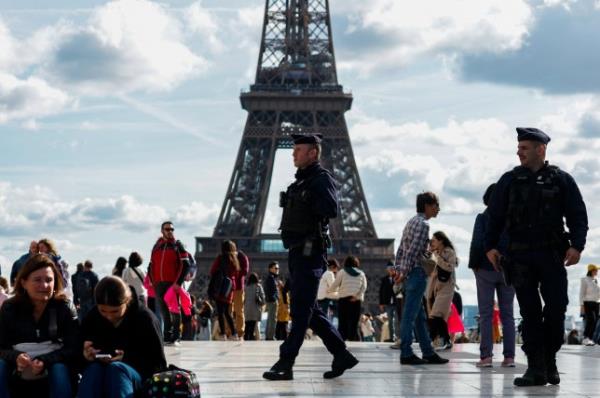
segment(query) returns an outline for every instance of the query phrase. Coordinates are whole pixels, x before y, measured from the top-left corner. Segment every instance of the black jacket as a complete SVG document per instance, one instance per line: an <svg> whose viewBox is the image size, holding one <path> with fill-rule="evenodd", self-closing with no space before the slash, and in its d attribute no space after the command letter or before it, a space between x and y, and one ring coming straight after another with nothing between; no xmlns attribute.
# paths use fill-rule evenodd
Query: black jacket
<svg viewBox="0 0 600 398"><path fill-rule="evenodd" d="M388 305L395 304L395 295L393 291L393 285L394 283L390 276L386 276L381 279L381 283L379 291L379 305Z"/></svg>
<svg viewBox="0 0 600 398"><path fill-rule="evenodd" d="M13 345L21 343L31 343L55 340L62 342L64 346L60 349L36 358L44 362L46 368L55 363L70 363L80 354L79 328L76 315L73 308L65 301L51 299L38 322L33 319L33 306L30 301L11 298L4 302L0 310L0 358L14 365L18 356L21 352L13 349ZM52 308L56 313L56 328L55 339L51 339L50 324L50 312Z"/></svg>
<svg viewBox="0 0 600 398"><path fill-rule="evenodd" d="M265 301L269 303L278 301L277 277L278 276L270 272L269 272L267 277L264 283Z"/></svg>
<svg viewBox="0 0 600 398"><path fill-rule="evenodd" d="M123 362L131 366L145 379L149 378L153 373L164 370L167 366L157 318L145 308L138 305L135 299L127 310L124 318L120 324L116 327L101 315L95 306L82 321L82 341L92 341L94 348L110 354L116 350L124 350Z"/></svg>

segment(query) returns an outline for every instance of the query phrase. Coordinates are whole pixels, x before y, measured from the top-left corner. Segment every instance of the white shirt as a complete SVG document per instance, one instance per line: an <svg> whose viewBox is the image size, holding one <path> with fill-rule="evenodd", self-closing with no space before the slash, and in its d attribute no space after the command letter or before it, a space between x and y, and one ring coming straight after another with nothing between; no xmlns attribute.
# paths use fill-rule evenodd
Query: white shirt
<svg viewBox="0 0 600 398"><path fill-rule="evenodd" d="M581 278L580 297L580 305L583 305L584 302L596 302L600 301L600 286L597 285L597 279L588 276Z"/></svg>
<svg viewBox="0 0 600 398"><path fill-rule="evenodd" d="M339 298L352 297L356 298L357 300L364 301L364 294L367 288L367 280L364 272L360 271L358 276L352 276L341 269L337 274L335 280L328 290L329 293L334 292L337 290Z"/></svg>
<svg viewBox="0 0 600 398"><path fill-rule="evenodd" d="M122 278L123 281L134 288L138 296L147 296L147 291L143 284L143 280L145 277L144 271L140 269L142 267L137 267L136 271L140 274L141 278L137 275L135 271L130 267L126 267L123 271Z"/></svg>
<svg viewBox="0 0 600 398"><path fill-rule="evenodd" d="M323 273L319 283L318 293L317 296L317 300L330 299L334 299L334 300L338 299L337 291L329 293L328 290L333 283L335 279L335 275L332 271L328 270Z"/></svg>
<svg viewBox="0 0 600 398"><path fill-rule="evenodd" d="M370 319L366 319L368 320L360 321L360 326L362 334L364 337L368 337L373 336L375 331L371 321Z"/></svg>

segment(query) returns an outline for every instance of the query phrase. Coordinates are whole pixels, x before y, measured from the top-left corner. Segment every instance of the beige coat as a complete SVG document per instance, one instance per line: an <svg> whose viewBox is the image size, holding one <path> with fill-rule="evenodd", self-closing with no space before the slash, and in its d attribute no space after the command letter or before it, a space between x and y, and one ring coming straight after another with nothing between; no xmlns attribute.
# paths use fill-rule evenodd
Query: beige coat
<svg viewBox="0 0 600 398"><path fill-rule="evenodd" d="M455 269L458 265L456 254L454 250L450 248L445 248L439 253L434 253L432 258L435 260L437 266L429 278L427 290L426 289L427 306L429 318L434 317L440 317L447 320L450 314L450 308L454 292L456 282L455 275ZM437 277L437 267L453 273L447 282L440 282Z"/></svg>

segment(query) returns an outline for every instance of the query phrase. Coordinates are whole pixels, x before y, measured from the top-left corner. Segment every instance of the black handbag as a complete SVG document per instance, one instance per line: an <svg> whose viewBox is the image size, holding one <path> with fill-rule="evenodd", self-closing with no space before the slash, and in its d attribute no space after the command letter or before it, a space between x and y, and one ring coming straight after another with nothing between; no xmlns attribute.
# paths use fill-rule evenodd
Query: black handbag
<svg viewBox="0 0 600 398"><path fill-rule="evenodd" d="M447 271L442 268L438 266L437 267L437 277L438 281L443 282L447 282L449 281L452 274L452 272Z"/></svg>

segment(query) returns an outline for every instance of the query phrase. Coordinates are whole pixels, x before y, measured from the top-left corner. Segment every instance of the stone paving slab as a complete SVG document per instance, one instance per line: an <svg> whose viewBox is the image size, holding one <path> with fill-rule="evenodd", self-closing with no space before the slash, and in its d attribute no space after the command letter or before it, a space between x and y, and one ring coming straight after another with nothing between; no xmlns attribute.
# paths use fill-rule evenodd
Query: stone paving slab
<svg viewBox="0 0 600 398"><path fill-rule="evenodd" d="M390 344L378 343L349 343L349 348L361 361L356 367L335 380L323 380L322 373L330 368L332 357L318 340L306 340L296 363L293 381L269 381L262 379L262 374L277 360L279 343L270 341L250 342L219 341L203 342L183 342L181 347L166 347L168 362L195 372L200 381L203 398L222 397L445 397L502 397L506 396L523 397L527 396L546 397L600 397L600 347L564 346L558 356L558 367L561 374L561 385L515 389L512 383L514 378L526 370L526 361L519 348L515 368L500 368L502 345L496 345L494 349L495 361L493 368L479 369L474 366L480 356L477 344L457 344L451 350L439 354L450 359L450 364L444 365L407 366L399 364L399 350L388 349ZM415 344L415 352L420 352Z"/></svg>

